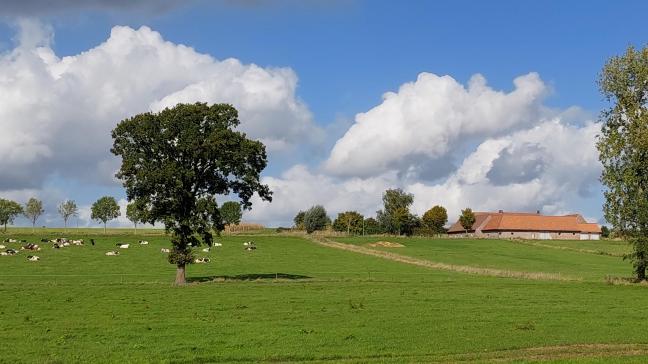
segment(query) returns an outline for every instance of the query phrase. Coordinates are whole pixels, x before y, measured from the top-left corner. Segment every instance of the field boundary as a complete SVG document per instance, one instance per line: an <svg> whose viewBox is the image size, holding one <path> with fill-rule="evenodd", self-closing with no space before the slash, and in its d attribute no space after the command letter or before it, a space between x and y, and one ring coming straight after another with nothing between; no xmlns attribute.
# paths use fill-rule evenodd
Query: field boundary
<svg viewBox="0 0 648 364"><path fill-rule="evenodd" d="M379 250L371 249L365 247L337 242L321 237L310 237L310 240L322 246L368 255L412 265L439 270L451 271L470 274L497 277L526 279L533 280L572 281L582 281L582 277L577 277L569 276L558 273L534 272L528 272L507 270L450 264L421 259Z"/></svg>

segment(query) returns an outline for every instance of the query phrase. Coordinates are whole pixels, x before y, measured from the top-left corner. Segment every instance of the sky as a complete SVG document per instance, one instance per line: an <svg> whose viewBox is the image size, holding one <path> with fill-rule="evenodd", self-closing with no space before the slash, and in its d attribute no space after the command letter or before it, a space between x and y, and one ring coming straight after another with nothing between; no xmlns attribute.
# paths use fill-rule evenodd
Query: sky
<svg viewBox="0 0 648 364"><path fill-rule="evenodd" d="M644 19L648 4L641 1L536 2L304 0L139 1L69 0L55 2L39 0L0 1L0 197L24 203L32 196L44 200L46 213L38 225L62 226L55 207L65 199L74 199L80 207L78 226L99 226L90 219L90 204L107 194L126 204L124 189L114 175L120 163L110 152L110 132L121 119L185 102L232 103L240 112L242 131L266 144L270 160L262 178L274 193L272 204L253 198L253 208L244 214L244 220L272 226L290 226L294 214L315 204L323 204L331 216L352 209L371 217L380 208L382 193L389 188L401 188L415 196L413 211L420 215L437 203L446 207L452 221L465 206L474 210L541 211L547 214L581 213L590 221L603 222L599 163L595 143L599 130L598 115L607 105L597 89L596 78L606 60L631 46L644 47L648 33ZM125 216L110 223L112 227L130 225ZM28 225L22 217L15 224Z"/></svg>

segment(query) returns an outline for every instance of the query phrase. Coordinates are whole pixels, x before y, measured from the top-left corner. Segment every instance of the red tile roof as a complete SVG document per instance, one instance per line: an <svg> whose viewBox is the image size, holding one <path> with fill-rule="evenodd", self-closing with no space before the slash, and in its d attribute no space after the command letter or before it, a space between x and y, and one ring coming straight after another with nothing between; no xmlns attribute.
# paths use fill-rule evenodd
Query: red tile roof
<svg viewBox="0 0 648 364"><path fill-rule="evenodd" d="M475 216L476 220L470 231L481 230L482 232L497 231L530 231L563 232L601 233L600 227L594 223L587 223L580 214L576 214L561 216L546 216L535 213L487 212L475 212ZM449 228L449 233L460 233L465 231L458 221Z"/></svg>

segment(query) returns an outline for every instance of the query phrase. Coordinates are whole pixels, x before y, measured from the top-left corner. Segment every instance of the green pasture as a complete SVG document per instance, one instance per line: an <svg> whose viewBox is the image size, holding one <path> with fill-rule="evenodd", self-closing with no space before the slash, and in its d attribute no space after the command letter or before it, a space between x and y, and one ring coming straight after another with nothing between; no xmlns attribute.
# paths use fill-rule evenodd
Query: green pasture
<svg viewBox="0 0 648 364"><path fill-rule="evenodd" d="M648 357L646 287L605 284L603 274L630 276L629 265L619 258L515 244L507 241L392 239L408 247L390 250L434 260L516 269L526 267L533 271L568 273L588 278L580 282L544 281L490 277L435 270L320 246L302 237L277 235L225 236L218 239L224 245L204 254L198 247L196 257L209 256L212 262L188 267L188 277L192 283L185 287L172 287L175 271L159 248L170 246L168 236L147 233L148 246L137 245L140 238L122 231L117 235L92 234L97 244L55 250L46 245L41 251L0 257L0 362L68 363L73 362L297 362L400 363L476 361L509 361L524 362L545 359L555 362L644 362ZM116 257L103 255L118 242L132 243ZM243 251L243 242L254 240L259 250L252 252ZM372 239L336 238L336 240L362 244ZM41 235L15 234L7 236L40 240ZM30 253L42 257L40 262L30 262L25 258ZM458 251L451 255L451 242ZM67 234L71 238L87 236Z"/></svg>

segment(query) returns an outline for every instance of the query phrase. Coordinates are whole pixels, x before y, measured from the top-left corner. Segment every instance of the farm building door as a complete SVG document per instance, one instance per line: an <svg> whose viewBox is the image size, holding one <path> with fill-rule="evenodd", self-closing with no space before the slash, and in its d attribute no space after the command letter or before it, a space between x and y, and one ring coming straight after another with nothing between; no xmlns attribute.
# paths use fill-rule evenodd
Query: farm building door
<svg viewBox="0 0 648 364"><path fill-rule="evenodd" d="M549 233L539 233L539 239L542 240L551 240L551 234Z"/></svg>

